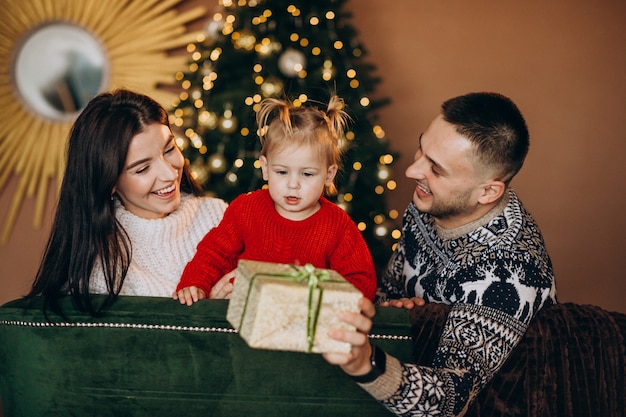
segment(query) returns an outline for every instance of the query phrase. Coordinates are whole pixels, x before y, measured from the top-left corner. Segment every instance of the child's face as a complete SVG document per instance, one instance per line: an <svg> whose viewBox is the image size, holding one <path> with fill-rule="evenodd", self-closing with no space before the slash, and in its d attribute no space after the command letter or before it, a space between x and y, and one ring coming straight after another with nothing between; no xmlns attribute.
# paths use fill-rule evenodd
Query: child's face
<svg viewBox="0 0 626 417"><path fill-rule="evenodd" d="M337 171L337 165L329 166L320 158L316 149L310 146L293 145L270 153L266 157L261 155L260 160L262 167L263 177L268 183L269 191L278 213L285 218L292 220L303 220L315 213L319 208L319 198L323 193L325 185L331 185Z"/></svg>

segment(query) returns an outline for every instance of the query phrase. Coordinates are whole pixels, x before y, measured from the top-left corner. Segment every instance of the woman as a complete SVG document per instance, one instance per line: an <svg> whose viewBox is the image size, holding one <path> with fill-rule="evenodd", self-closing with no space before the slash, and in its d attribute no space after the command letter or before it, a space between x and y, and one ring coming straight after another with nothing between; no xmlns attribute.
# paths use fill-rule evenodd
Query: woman
<svg viewBox="0 0 626 417"><path fill-rule="evenodd" d="M128 90L120 90L110 93L103 93L92 99L76 120L70 133L66 167L53 226L33 287L27 297L44 296L44 309L62 315L60 299L69 293L76 307L93 315L101 313L111 306L119 295L159 296L170 297L186 264L192 257L201 238L221 220L226 204L221 199L202 197L202 190L193 179L171 131L166 110L151 98ZM226 297L230 286L227 277L210 297ZM92 298L93 293L106 294L103 298Z"/></svg>

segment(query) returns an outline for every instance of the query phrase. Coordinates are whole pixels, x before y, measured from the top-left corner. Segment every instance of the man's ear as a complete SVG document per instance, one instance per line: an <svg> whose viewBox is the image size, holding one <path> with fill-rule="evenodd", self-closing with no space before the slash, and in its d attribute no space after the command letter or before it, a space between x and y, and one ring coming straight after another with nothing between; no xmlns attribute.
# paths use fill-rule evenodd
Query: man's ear
<svg viewBox="0 0 626 417"><path fill-rule="evenodd" d="M268 181L269 176L269 172L268 163L266 156L262 155L259 158L261 165L263 179L264 181Z"/></svg>
<svg viewBox="0 0 626 417"><path fill-rule="evenodd" d="M494 180L487 183L482 186L482 193L479 198L479 203L487 205L492 203L500 199L503 195L507 187L505 183L501 181Z"/></svg>
<svg viewBox="0 0 626 417"><path fill-rule="evenodd" d="M338 166L336 165L331 165L330 167L329 165L326 175L326 179L325 184L328 185L332 184L336 175L338 170Z"/></svg>

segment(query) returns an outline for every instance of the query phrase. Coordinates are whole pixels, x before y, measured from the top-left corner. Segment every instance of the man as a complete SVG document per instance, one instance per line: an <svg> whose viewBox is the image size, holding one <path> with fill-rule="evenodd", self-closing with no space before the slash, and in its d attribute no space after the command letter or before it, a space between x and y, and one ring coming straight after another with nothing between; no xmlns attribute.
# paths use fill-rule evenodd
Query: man
<svg viewBox="0 0 626 417"><path fill-rule="evenodd" d="M383 277L383 288L391 300L380 304L409 308L429 302L438 302L452 305L432 366L428 367L402 363L370 344L367 336L375 310L372 302L361 300L362 314L343 313L341 319L356 327L356 332L333 330L329 336L352 344L351 355L325 354L326 361L338 365L364 389L397 415L463 416L469 404L503 364L523 336L529 324L539 309L557 302L552 267L542 236L532 217L524 208L509 183L521 168L529 146L528 132L524 118L511 100L496 93L472 93L443 102L440 114L420 137L414 161L405 174L417 182L412 201L404 214L403 235Z"/></svg>

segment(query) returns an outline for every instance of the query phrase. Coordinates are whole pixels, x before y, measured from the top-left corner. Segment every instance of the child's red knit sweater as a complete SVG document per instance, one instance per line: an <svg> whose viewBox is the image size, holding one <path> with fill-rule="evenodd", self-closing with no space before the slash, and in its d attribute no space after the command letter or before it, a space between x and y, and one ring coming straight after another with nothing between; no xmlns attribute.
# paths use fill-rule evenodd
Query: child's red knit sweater
<svg viewBox="0 0 626 417"><path fill-rule="evenodd" d="M236 267L238 259L302 265L309 263L316 267L335 270L353 284L370 300L374 299L377 283L375 270L370 252L360 232L350 217L340 208L323 197L320 199L321 209L308 218L300 221L288 220L279 215L267 190L260 190L237 197L228 207L220 224L208 232L198 245L196 254L185 268L176 290L195 285L208 295L212 287L222 276Z"/></svg>

